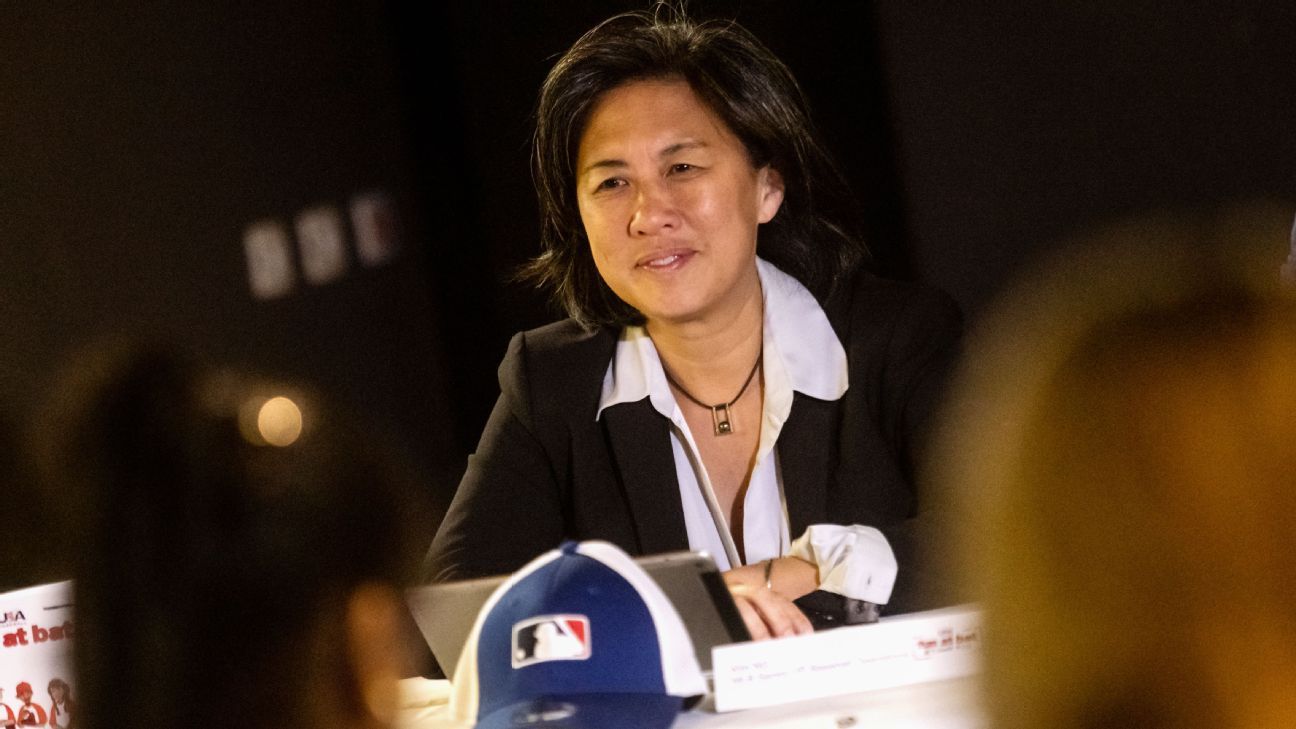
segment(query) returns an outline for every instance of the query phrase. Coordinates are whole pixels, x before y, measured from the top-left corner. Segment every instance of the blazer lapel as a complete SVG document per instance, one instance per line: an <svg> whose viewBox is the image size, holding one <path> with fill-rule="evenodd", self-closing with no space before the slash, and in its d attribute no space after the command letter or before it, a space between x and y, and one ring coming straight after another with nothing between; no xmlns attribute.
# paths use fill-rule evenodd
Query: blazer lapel
<svg viewBox="0 0 1296 729"><path fill-rule="evenodd" d="M827 512L827 498L828 486L837 458L836 424L838 403L818 400L795 392L791 412L781 431L776 445L790 524L790 537L795 540L811 525L829 520Z"/></svg>
<svg viewBox="0 0 1296 729"><path fill-rule="evenodd" d="M827 495L839 461L838 446L841 401L824 401L796 392L788 419L781 430L776 446L788 512L791 539L796 540L811 524L833 522L832 515L828 514ZM853 279L838 284L829 298L819 301L840 342L850 342L850 319L851 293L856 287ZM867 275L861 272L855 276Z"/></svg>
<svg viewBox="0 0 1296 729"><path fill-rule="evenodd" d="M638 402L615 405L604 410L601 416L605 426L615 471L624 490L643 554L688 549L688 540L670 440L669 422L653 409L647 398Z"/></svg>

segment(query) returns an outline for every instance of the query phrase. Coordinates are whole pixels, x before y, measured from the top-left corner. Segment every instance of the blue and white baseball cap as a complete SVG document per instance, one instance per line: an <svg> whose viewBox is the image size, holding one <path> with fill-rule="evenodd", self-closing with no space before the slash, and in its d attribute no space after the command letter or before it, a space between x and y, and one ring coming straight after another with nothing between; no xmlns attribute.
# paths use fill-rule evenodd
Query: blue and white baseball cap
<svg viewBox="0 0 1296 729"><path fill-rule="evenodd" d="M603 541L569 542L538 557L503 582L483 606L467 640L452 681L451 714L455 720L485 729L555 728L570 729L664 729L674 722L686 700L707 691L688 633L677 611L653 579L620 548Z"/></svg>

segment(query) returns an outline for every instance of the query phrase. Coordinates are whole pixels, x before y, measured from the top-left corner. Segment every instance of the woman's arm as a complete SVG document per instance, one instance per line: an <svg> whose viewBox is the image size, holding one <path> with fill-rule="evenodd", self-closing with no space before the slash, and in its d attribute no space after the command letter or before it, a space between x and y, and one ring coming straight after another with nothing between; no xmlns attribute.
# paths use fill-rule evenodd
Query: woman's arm
<svg viewBox="0 0 1296 729"><path fill-rule="evenodd" d="M949 497L942 491L954 485L933 483L924 476L926 450L962 349L962 315L956 303L944 293L930 292L911 301L897 318L888 347L888 362L883 387L895 452L916 496L916 513L903 523L878 526L890 543L899 562L899 574L891 600L885 610L892 614L932 608L955 601L942 565L948 560L939 550L955 516L949 512Z"/></svg>
<svg viewBox="0 0 1296 729"><path fill-rule="evenodd" d="M752 637L758 639L810 633L814 630L809 620L792 601L816 589L819 583L817 566L796 557L782 557L732 569L724 572L724 578Z"/></svg>
<svg viewBox="0 0 1296 729"><path fill-rule="evenodd" d="M424 578L429 581L444 581L512 572L541 553L560 544L565 530L559 489L552 465L534 431L529 385L525 372L525 339L521 333L513 338L499 371L501 393L484 430L476 452L469 457L467 468L449 509L433 541L424 565Z"/></svg>

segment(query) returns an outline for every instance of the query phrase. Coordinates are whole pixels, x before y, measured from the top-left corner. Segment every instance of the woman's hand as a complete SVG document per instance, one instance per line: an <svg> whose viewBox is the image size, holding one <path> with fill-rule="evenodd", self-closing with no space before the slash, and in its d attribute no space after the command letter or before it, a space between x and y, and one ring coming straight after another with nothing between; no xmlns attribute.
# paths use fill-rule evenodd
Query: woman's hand
<svg viewBox="0 0 1296 729"><path fill-rule="evenodd" d="M791 557L774 560L769 574L771 587L766 587L764 562L732 569L724 573L724 579L753 639L757 640L812 633L813 628L809 620L791 600L814 590L817 585L817 570L813 564Z"/></svg>

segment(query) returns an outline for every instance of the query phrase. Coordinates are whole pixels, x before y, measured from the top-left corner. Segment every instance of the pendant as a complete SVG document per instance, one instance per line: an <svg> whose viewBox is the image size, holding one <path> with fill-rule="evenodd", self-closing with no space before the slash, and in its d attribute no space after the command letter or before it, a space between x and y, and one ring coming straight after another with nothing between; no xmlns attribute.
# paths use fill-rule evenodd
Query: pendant
<svg viewBox="0 0 1296 729"><path fill-rule="evenodd" d="M733 433L733 426L730 409L728 404L722 404L711 407L713 421L714 435L719 436Z"/></svg>

